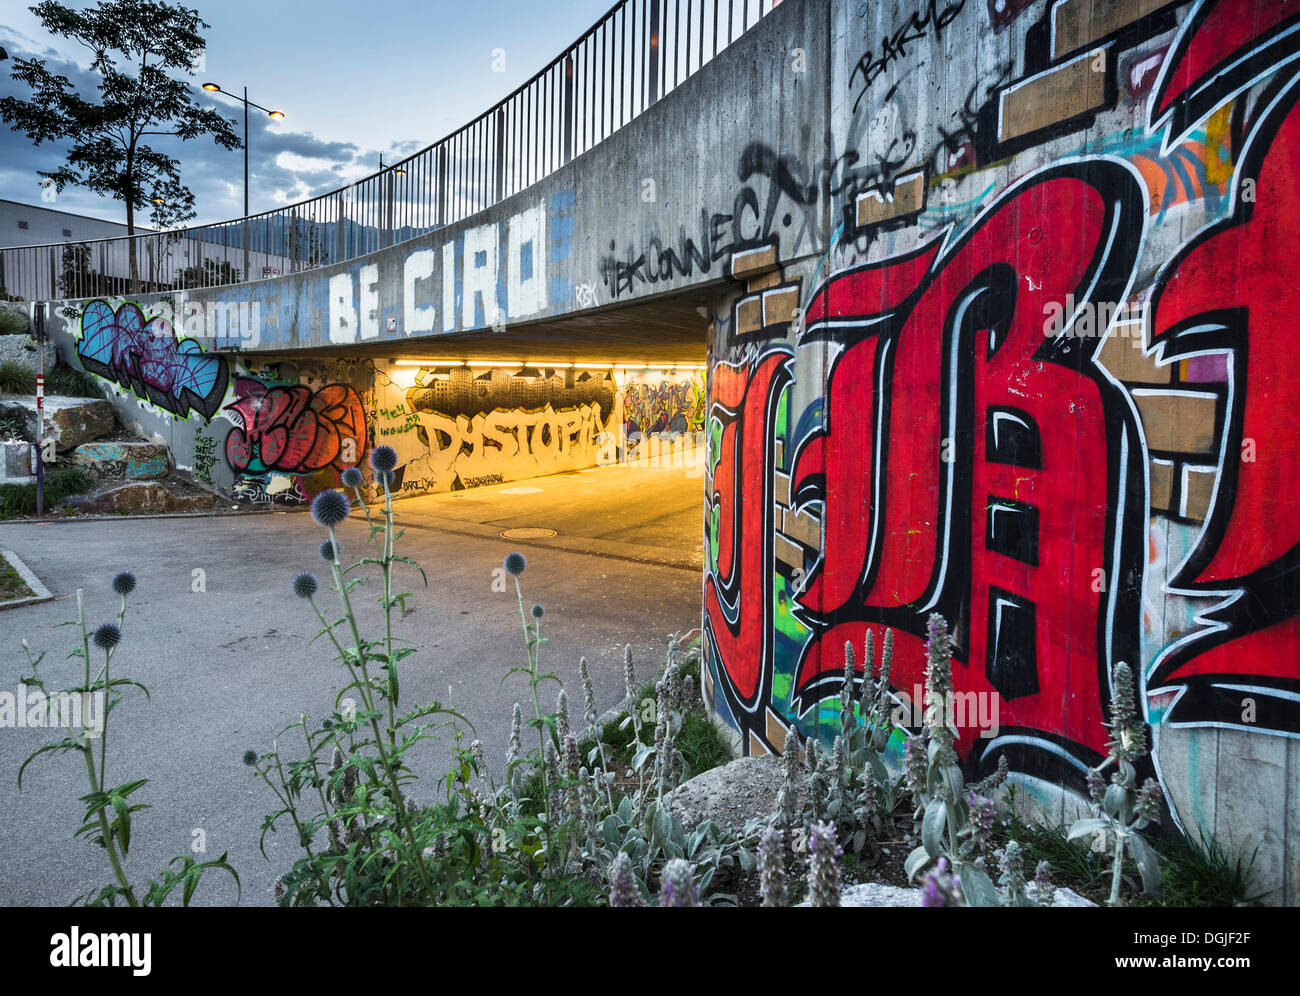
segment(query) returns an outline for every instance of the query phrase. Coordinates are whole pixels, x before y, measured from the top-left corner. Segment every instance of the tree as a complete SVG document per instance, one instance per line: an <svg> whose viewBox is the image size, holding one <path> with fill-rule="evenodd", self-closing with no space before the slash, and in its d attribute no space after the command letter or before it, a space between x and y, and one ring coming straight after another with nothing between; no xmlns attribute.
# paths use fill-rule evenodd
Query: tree
<svg viewBox="0 0 1300 996"><path fill-rule="evenodd" d="M240 270L226 260L218 261L211 259L203 259L201 265L197 264L186 267L179 272L176 282L176 287L182 289L228 285L239 282L241 278Z"/></svg>
<svg viewBox="0 0 1300 996"><path fill-rule="evenodd" d="M30 8L49 33L77 41L93 54L89 69L99 76L98 98L82 96L65 76L52 73L42 59L16 59L11 76L31 89L32 99L0 98L0 116L16 131L22 131L35 143L66 141L69 145L65 164L53 172L40 171L61 192L66 185L81 186L125 203L128 235L135 233L135 215L158 198L175 198L180 185L180 162L146 143L150 137L173 136L185 141L209 135L226 150L243 147L231 121L195 102L188 83L169 74L172 70L191 75L193 54L205 46L200 31L210 26L193 10L153 0L103 0L95 7L79 11L50 0ZM135 239L129 241L130 276L135 284L139 279Z"/></svg>

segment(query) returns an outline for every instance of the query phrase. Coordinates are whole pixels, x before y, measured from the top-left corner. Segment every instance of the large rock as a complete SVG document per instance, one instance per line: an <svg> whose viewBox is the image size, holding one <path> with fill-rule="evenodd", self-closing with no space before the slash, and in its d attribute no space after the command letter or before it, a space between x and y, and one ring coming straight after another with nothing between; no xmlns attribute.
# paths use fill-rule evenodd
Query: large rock
<svg viewBox="0 0 1300 996"><path fill-rule="evenodd" d="M750 818L770 816L775 810L777 797L784 779L782 759L777 755L743 757L703 773L682 784L674 793L673 806L687 833L706 820L711 820L721 829L741 830Z"/></svg>
<svg viewBox="0 0 1300 996"><path fill-rule="evenodd" d="M841 907L920 907L922 903L922 894L919 888L906 888L876 883L864 883L845 886L841 891ZM1096 904L1070 889L1057 888L1052 908L1077 907L1095 907ZM805 900L797 905L804 908L810 904ZM1033 887L1031 882L1029 889L1032 896Z"/></svg>
<svg viewBox="0 0 1300 996"><path fill-rule="evenodd" d="M116 430L116 419L112 403L104 399L80 399L60 397L46 397L44 407L45 439L55 439L55 450L64 452L112 433ZM31 442L35 440L37 411L35 398L12 395L0 396L0 413L20 415L26 422L26 436Z"/></svg>
<svg viewBox="0 0 1300 996"><path fill-rule="evenodd" d="M147 480L165 477L171 471L171 455L168 447L163 444L139 441L95 441L77 446L72 452L70 460L74 464L83 467L98 477L117 477L135 480Z"/></svg>
<svg viewBox="0 0 1300 996"><path fill-rule="evenodd" d="M104 492L90 499L70 498L70 504L81 512L101 514L152 514L209 510L213 508L216 498L211 495L176 495L157 482L139 482L124 485Z"/></svg>
<svg viewBox="0 0 1300 996"><path fill-rule="evenodd" d="M41 348L45 353L44 368L46 374L54 369L56 358L56 350L54 344L48 341L40 345L28 335L12 334L8 335L0 335L0 363L15 362L35 373L40 371L39 362Z"/></svg>

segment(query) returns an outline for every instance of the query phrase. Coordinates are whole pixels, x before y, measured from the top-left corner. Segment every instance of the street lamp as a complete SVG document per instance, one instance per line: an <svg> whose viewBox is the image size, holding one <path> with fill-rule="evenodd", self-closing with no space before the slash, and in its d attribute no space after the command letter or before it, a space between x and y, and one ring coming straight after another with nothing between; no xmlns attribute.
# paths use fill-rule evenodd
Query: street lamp
<svg viewBox="0 0 1300 996"><path fill-rule="evenodd" d="M254 107L266 113L269 118L276 120L284 118L283 112L266 108L249 100L244 86L242 97L224 90L217 83L207 82L201 85L205 91L222 94L237 100L242 100L244 107L244 237L244 280L248 279L249 254L248 237L249 197L249 163L248 118L249 106Z"/></svg>
<svg viewBox="0 0 1300 996"><path fill-rule="evenodd" d="M385 246L391 245L393 240L393 226L394 176L406 176L406 169L401 165L386 167L380 153L379 160L379 168L382 175L387 169L386 184L386 223Z"/></svg>

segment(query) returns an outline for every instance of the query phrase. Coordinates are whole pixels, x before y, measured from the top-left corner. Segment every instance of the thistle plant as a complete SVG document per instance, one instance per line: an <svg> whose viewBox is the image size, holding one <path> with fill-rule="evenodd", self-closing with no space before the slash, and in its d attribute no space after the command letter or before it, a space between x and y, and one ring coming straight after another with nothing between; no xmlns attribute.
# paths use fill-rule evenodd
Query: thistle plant
<svg viewBox="0 0 1300 996"><path fill-rule="evenodd" d="M349 679L334 701L334 713L317 723L302 715L280 734L301 737L306 756L297 760L283 755L279 737L268 752L252 752L250 765L275 795L281 807L264 822L262 841L285 819L292 823L305 856L282 879L284 905L337 904L429 904L444 894L429 869L427 857L442 846L438 812L414 805L406 789L415 776L404 760L409 748L432 737L430 717L446 717L438 725L464 719L437 701L403 713L399 664L417 650L395 635L395 611L403 616L412 593L395 590L398 565L412 567L428 585L423 570L412 560L395 552L402 530L398 527L391 488L397 456L390 446L372 450L369 461L381 506L371 509L360 468L350 468L341 476L353 498L334 488L320 492L311 503L312 518L329 533L317 551L330 570L331 590L338 600L338 616L332 619L317 598L323 586L311 572L301 572L292 580L292 593L307 602L322 626L315 638L328 640ZM383 588L377 599L384 614L384 635L373 639L362 637L352 600L367 568L376 569ZM337 530L349 517L355 504L363 511L373 552L345 567ZM475 764L471 751L459 747L461 731L456 727L458 763L447 784L466 781Z"/></svg>
<svg viewBox="0 0 1300 996"><path fill-rule="evenodd" d="M782 831L774 827L766 827L761 834L758 847L758 866L760 878L760 890L763 907L785 907L789 905L788 891L784 858L784 845Z"/></svg>
<svg viewBox="0 0 1300 996"><path fill-rule="evenodd" d="M663 871L660 898L660 906L665 907L697 907L701 906L699 888L695 880L693 865L681 858L673 858L667 862Z"/></svg>
<svg viewBox="0 0 1300 996"><path fill-rule="evenodd" d="M838 907L841 901L841 880L840 861L843 856L843 851L838 842L835 826L829 823L820 823L811 825L808 833L809 867L807 878L809 905L815 907Z"/></svg>
<svg viewBox="0 0 1300 996"><path fill-rule="evenodd" d="M110 785L109 738L111 713L124 701L121 692L133 686L149 697L148 689L136 680L114 673L113 664L122 644L129 597L138 584L134 574L122 571L113 578L111 588L121 598L115 619L88 630L83 589L76 590L77 620L62 625L76 626L80 640L70 648L69 659L80 661L80 681L72 687L50 691L39 673L46 652L34 654L25 639L21 644L32 672L19 681L35 692L28 693L27 724L66 731L63 739L43 746L26 758L18 772L19 790L28 765L42 755L72 752L82 755L89 792L80 798L85 805L82 825L73 836L87 835L105 851L114 881L73 901L86 906L161 906L179 885L183 904L188 906L205 873L217 868L231 875L239 890L239 876L227 862L225 853L211 861L197 862L188 854L174 858L158 878L147 882L142 890L131 882L126 866L130 848L134 814L149 807L132 797L149 782L146 778Z"/></svg>
<svg viewBox="0 0 1300 996"><path fill-rule="evenodd" d="M927 646L925 738L911 737L904 752L906 781L913 794L921 821L921 844L906 858L905 871L910 881L931 861L945 860L966 904L970 906L1003 906L1003 898L980 864L980 852L987 842L996 818L996 808L979 790L998 783L992 779L968 791L955 746L955 733L949 725L950 703L953 691L952 668L952 640L944 617L936 613L928 618Z"/></svg>
<svg viewBox="0 0 1300 996"><path fill-rule="evenodd" d="M1139 832L1159 820L1163 799L1159 784L1150 777L1139 787L1136 763L1147 753L1146 727L1138 712L1133 672L1126 662L1118 662L1112 675L1111 719L1107 726L1110 735L1108 755L1102 763L1088 772L1087 781L1093 816L1075 821L1067 835L1072 840L1105 831L1112 846L1111 890L1107 902L1111 906L1122 905L1121 886L1126 853L1136 862L1145 894L1156 899L1161 893L1161 867L1156 852ZM1103 773L1111 766L1115 768L1107 786Z"/></svg>

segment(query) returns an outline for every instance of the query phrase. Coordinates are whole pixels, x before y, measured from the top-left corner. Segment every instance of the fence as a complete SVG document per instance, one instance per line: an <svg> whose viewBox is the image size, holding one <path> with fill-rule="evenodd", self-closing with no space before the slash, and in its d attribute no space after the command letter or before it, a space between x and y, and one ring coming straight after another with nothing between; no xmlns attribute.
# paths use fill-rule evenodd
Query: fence
<svg viewBox="0 0 1300 996"><path fill-rule="evenodd" d="M0 249L0 292L22 301L222 285L280 275L349 260L457 222L530 186L617 131L679 85L773 9L780 0L622 0L542 70L492 108L442 140L353 184L296 204L226 222L101 240Z"/></svg>

